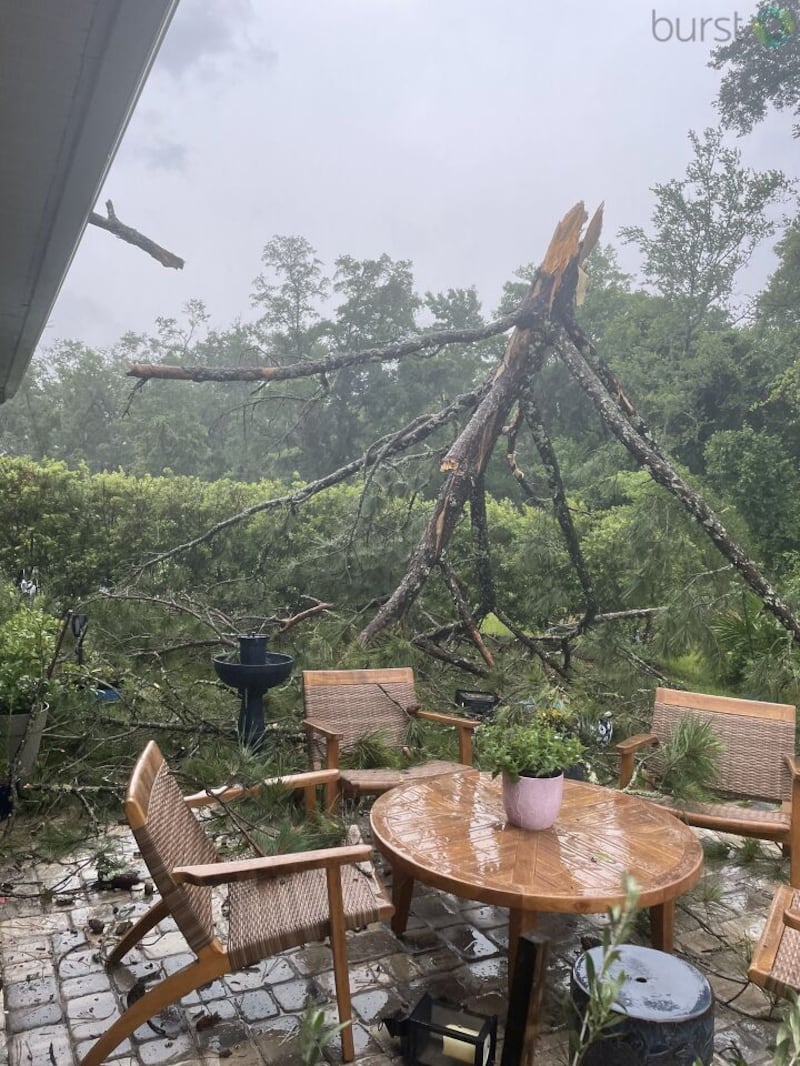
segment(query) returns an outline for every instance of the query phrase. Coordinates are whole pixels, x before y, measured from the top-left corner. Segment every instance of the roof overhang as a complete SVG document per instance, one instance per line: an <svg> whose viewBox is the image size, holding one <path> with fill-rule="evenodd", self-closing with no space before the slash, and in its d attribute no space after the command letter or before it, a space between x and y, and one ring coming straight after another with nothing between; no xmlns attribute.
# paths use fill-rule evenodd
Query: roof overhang
<svg viewBox="0 0 800 1066"><path fill-rule="evenodd" d="M128 121L178 0L0 0L0 403L13 396L32 357Z"/></svg>

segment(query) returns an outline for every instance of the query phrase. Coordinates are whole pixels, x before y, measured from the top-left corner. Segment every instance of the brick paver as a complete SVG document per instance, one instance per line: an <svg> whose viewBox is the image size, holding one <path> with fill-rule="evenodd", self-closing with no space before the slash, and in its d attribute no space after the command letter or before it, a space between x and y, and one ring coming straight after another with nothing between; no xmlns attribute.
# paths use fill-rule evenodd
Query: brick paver
<svg viewBox="0 0 800 1066"><path fill-rule="evenodd" d="M192 958L172 921L162 924L112 972L106 970L103 955L130 923L152 903L140 892L99 890L89 857L77 856L73 862L0 872L7 894L0 906L0 958L4 1028L0 1035L0 1066L73 1066L118 1013L133 985L176 970ZM507 918L501 910L417 886L407 935L398 940L387 926L374 926L349 938L355 1041L360 1066L388 1066L399 1061L399 1049L380 1022L383 1015L413 1006L424 990L482 1013L497 1013L502 1027L507 1007ZM108 1061L116 1066L263 1066L300 1064L295 1037L306 1001L318 1002L334 1022L336 1016L330 949L312 943L210 984L141 1027ZM745 981L748 946L760 931L776 879L787 874L777 849L765 845L753 863L737 865L735 845L725 862L708 862L709 877L678 905L676 940L678 951L707 973L717 996L716 1027L719 1062L743 1061L753 1066L769 1062L777 1021L768 997ZM536 1066L566 1062L566 1039L559 1000L568 988L570 969L586 938L598 935L603 918L547 915L539 923L551 942L551 961ZM130 840L119 835L133 865L138 863ZM333 1062L339 1058L336 1041L326 1051Z"/></svg>

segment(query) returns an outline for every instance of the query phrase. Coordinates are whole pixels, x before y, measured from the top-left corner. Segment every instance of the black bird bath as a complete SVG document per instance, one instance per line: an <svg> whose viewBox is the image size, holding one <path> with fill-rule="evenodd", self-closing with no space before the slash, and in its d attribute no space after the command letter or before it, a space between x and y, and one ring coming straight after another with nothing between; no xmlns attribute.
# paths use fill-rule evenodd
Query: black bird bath
<svg viewBox="0 0 800 1066"><path fill-rule="evenodd" d="M265 733L264 708L264 693L284 681L290 674L295 660L288 655L266 651L267 636L243 635L239 638L239 662L233 661L231 657L219 656L212 658L213 665L218 676L223 683L238 690L241 700L238 728L240 743L253 751L261 750Z"/></svg>

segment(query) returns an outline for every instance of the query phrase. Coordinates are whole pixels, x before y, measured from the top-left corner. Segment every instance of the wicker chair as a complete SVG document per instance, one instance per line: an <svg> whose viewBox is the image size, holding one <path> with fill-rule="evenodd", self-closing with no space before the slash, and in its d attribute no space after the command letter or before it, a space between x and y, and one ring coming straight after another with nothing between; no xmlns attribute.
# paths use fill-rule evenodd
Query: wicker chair
<svg viewBox="0 0 800 1066"><path fill-rule="evenodd" d="M338 769L340 752L345 752L361 737L377 733L388 746L401 750L405 745L408 726L413 719L423 719L458 728L459 763L434 759L422 765L399 769L341 770L339 780L340 795L348 797L379 794L405 781L457 771L472 764L472 732L480 723L471 719L425 711L420 708L415 692L412 668L388 668L390 669L306 671L302 674L306 719L303 723L308 735L311 765Z"/></svg>
<svg viewBox="0 0 800 1066"><path fill-rule="evenodd" d="M633 777L635 753L644 747L666 741L680 718L690 714L710 722L723 743L719 779L714 786L726 802L713 803L660 801L686 822L694 826L773 841L781 845L791 856L790 883L800 887L800 781L795 753L795 728L796 710L793 705L769 703L659 688L656 692L651 732L632 737L615 746L621 756L619 788L627 787ZM780 806L772 808L738 805L735 800L766 801Z"/></svg>
<svg viewBox="0 0 800 1066"><path fill-rule="evenodd" d="M159 982L132 1003L82 1059L82 1066L98 1066L122 1041L163 1008L222 975L247 967L277 952L329 936L333 954L336 993L340 1020L346 1022L352 1018L345 932L388 917L394 910L379 890L370 864L371 848L361 845L222 862L191 809L221 798L229 800L258 790L238 788L212 790L183 798L156 743L150 741L136 764L124 803L126 816L161 897L119 942L107 961L115 964L161 920L172 916L197 959ZM212 886L228 885L229 930L226 947L216 936L212 916ZM317 785L331 781L330 770L284 778L281 784L305 791L308 804ZM344 1026L341 1035L343 1060L349 1062L355 1057L351 1025Z"/></svg>
<svg viewBox="0 0 800 1066"><path fill-rule="evenodd" d="M800 990L800 893L790 886L780 886L774 895L770 913L758 944L754 950L748 972L748 976L752 982L778 995L789 996Z"/></svg>

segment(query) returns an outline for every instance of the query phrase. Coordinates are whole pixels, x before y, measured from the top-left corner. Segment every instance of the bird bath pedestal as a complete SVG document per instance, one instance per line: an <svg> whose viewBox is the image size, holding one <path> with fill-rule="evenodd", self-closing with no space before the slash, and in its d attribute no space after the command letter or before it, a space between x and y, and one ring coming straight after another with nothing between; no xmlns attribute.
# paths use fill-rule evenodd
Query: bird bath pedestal
<svg viewBox="0 0 800 1066"><path fill-rule="evenodd" d="M267 636L239 636L239 662L225 656L217 656L211 660L218 676L223 683L238 690L241 700L238 728L240 743L255 752L261 749L265 733L264 708L264 695L269 689L278 685L290 675L294 661L292 657L284 654L266 651Z"/></svg>

